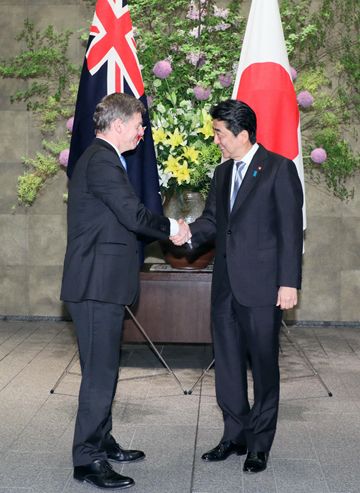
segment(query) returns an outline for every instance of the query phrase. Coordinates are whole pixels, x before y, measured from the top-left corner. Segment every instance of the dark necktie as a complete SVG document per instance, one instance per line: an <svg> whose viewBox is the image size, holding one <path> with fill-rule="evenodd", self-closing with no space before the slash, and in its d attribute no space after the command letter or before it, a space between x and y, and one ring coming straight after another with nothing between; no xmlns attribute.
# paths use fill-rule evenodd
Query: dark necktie
<svg viewBox="0 0 360 493"><path fill-rule="evenodd" d="M230 201L230 212L232 209L235 201L241 184L243 179L242 173L246 165L246 163L242 161L236 162L236 164L237 169L235 176L233 190Z"/></svg>

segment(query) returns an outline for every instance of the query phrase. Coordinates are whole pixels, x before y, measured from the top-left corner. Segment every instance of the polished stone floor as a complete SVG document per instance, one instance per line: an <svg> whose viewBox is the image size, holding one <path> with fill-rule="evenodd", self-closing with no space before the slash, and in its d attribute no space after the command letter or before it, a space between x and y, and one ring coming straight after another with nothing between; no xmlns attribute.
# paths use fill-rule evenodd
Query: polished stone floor
<svg viewBox="0 0 360 493"><path fill-rule="evenodd" d="M185 395L212 359L211 346L167 345L157 347L181 383L165 370L159 360L145 344L124 345L118 391L114 407L114 434L123 446L141 448L148 454L145 461L120 467L115 465L116 470L133 477L137 483L130 491L139 493L360 493L360 327L303 327L283 328L281 336L281 401L278 428L267 471L257 475L247 475L242 472L243 457L231 456L226 462L214 464L203 463L200 458L203 452L217 444L222 432L222 419L215 400L213 369L195 386L191 395ZM72 325L67 322L2 320L0 326L0 493L77 493L96 490L90 486L72 480L71 446L80 377Z"/></svg>

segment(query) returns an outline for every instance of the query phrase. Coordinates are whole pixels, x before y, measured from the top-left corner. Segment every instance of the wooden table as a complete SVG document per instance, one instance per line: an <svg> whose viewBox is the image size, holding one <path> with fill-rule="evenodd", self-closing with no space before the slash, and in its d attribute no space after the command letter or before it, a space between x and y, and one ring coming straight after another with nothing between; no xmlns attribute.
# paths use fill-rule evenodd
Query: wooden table
<svg viewBox="0 0 360 493"><path fill-rule="evenodd" d="M138 305L132 310L137 319L153 342L174 343L211 343L210 322L210 295L212 270L193 271L187 270L174 270L162 264L158 266L148 266L148 269L161 268L170 270L149 270L141 272L140 276L141 282L141 290ZM124 322L124 342L144 342L144 337L131 319Z"/></svg>

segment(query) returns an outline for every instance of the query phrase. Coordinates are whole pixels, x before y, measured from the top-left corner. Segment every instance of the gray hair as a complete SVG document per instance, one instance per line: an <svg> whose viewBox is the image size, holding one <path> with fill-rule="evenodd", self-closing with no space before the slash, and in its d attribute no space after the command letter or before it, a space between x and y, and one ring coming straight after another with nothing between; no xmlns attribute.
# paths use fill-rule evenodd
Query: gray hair
<svg viewBox="0 0 360 493"><path fill-rule="evenodd" d="M93 117L96 132L103 132L109 129L111 123L117 119L119 119L125 122L137 113L145 114L146 110L142 102L131 95L123 93L114 93L104 97L97 105Z"/></svg>

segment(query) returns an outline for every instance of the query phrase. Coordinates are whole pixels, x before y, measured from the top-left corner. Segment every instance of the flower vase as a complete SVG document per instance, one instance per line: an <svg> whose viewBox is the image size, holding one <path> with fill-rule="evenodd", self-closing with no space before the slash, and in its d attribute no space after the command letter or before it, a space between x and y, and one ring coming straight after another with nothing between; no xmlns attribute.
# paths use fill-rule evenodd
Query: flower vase
<svg viewBox="0 0 360 493"><path fill-rule="evenodd" d="M171 267L179 269L204 269L213 259L215 251L213 242L208 242L203 244L196 248L190 248L188 244L181 246L176 246L170 241L164 241L161 245L165 260ZM205 200L199 192L185 190L176 192L171 196L166 198L163 206L165 216L176 219L183 218L187 223L191 223L202 214L205 204Z"/></svg>

